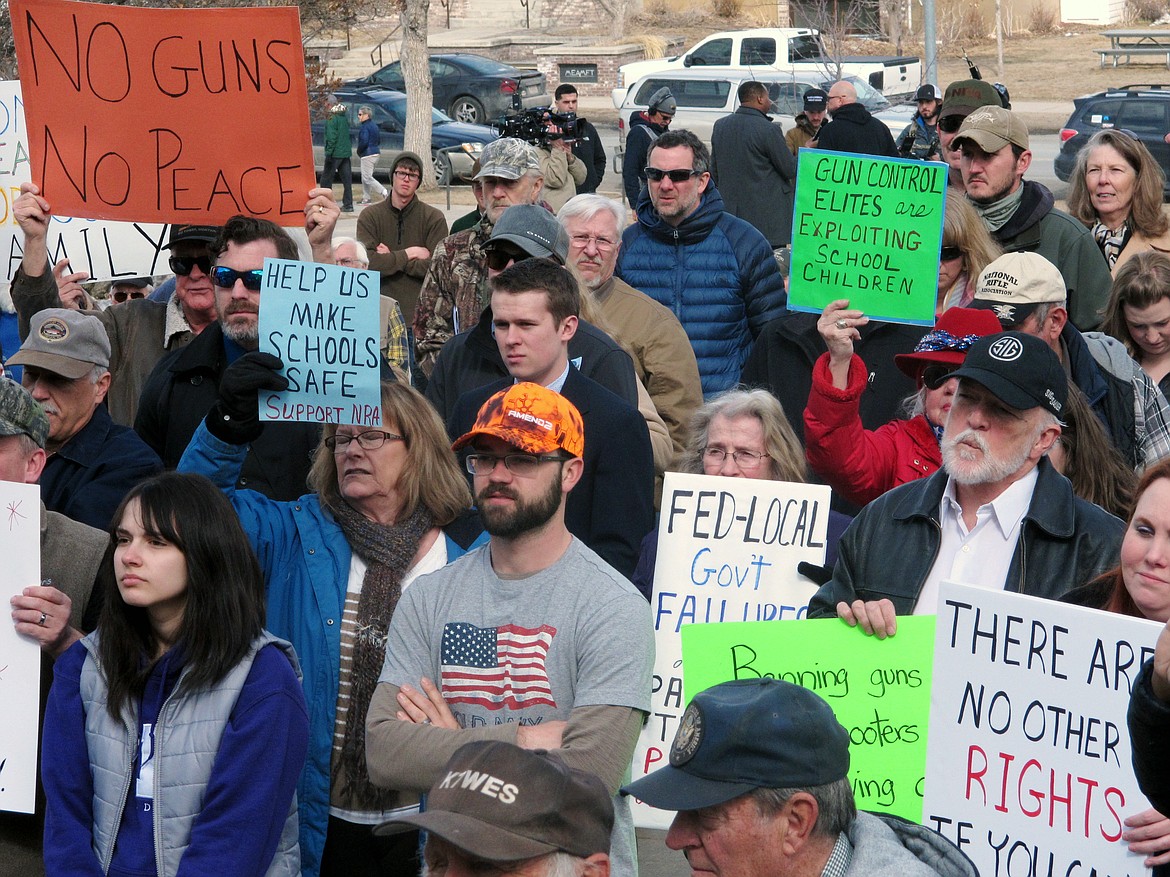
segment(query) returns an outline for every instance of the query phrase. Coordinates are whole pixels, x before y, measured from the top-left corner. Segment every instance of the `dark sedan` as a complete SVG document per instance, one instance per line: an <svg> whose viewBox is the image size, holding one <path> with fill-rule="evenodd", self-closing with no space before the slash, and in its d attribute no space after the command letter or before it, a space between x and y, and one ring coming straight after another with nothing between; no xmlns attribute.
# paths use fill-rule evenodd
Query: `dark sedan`
<svg viewBox="0 0 1170 877"><path fill-rule="evenodd" d="M457 121L475 124L487 124L513 110L517 94L522 108L546 106L550 103L544 74L535 71L523 70L487 57L468 53L431 55L429 62L433 85L433 106L444 110ZM400 61L394 61L366 77L345 82L346 87L359 89L374 87L406 91Z"/></svg>
<svg viewBox="0 0 1170 877"><path fill-rule="evenodd" d="M380 156L374 172L377 177L387 180L393 160L404 148L404 140L407 100L402 92L380 89L339 90L334 93L335 99L345 105L352 141L356 147L358 136L357 110L360 106L369 105L372 111L372 118L380 129ZM437 182L441 185L453 178L467 175L485 143L497 138L499 132L488 126L455 122L441 111L432 109L432 158L434 162ZM319 174L323 166L325 119L315 119L311 125L314 160ZM353 162L354 176L359 177L359 164L355 158Z"/></svg>

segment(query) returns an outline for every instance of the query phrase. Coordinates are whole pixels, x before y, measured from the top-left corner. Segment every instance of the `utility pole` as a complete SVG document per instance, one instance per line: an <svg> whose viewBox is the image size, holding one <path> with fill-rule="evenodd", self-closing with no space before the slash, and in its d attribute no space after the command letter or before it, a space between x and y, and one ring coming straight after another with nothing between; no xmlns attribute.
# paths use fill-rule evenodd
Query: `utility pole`
<svg viewBox="0 0 1170 877"><path fill-rule="evenodd" d="M924 57L923 61L924 77L924 82L939 85L937 71L937 30L935 10L935 0L922 0L924 13L923 17L924 35Z"/></svg>

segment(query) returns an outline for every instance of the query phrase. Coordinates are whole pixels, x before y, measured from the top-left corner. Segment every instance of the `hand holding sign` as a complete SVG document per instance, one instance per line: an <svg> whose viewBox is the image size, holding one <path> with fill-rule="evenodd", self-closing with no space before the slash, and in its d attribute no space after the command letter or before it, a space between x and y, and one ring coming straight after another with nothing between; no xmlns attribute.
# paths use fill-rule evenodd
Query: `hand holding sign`
<svg viewBox="0 0 1170 877"><path fill-rule="evenodd" d="M856 600L851 604L843 601L837 604L837 613L839 618L852 627L860 626L866 634L876 636L879 640L894 636L897 628L897 622L893 604L888 598L876 601L868 601Z"/></svg>
<svg viewBox="0 0 1170 877"><path fill-rule="evenodd" d="M207 418L209 430L217 437L235 444L245 444L255 439L261 432L259 413L258 394L261 390L282 391L288 389L289 381L279 373L285 367L281 360L269 353L253 351L243 355L225 370L220 382L218 402Z"/></svg>

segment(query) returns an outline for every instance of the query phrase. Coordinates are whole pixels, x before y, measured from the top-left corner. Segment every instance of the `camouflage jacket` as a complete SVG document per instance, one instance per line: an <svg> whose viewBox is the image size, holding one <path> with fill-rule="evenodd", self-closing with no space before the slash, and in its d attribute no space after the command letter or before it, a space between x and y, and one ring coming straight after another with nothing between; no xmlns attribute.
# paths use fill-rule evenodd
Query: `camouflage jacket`
<svg viewBox="0 0 1170 877"><path fill-rule="evenodd" d="M928 127L916 112L911 122L903 131L897 139L896 144L899 154L903 157L925 160L940 160L941 146L936 127Z"/></svg>
<svg viewBox="0 0 1170 877"><path fill-rule="evenodd" d="M485 218L471 228L446 237L434 248L429 268L422 284L413 324L419 365L429 377L438 353L445 342L456 334L467 331L477 324L481 313L488 302L486 255L482 247L490 237L492 226Z"/></svg>

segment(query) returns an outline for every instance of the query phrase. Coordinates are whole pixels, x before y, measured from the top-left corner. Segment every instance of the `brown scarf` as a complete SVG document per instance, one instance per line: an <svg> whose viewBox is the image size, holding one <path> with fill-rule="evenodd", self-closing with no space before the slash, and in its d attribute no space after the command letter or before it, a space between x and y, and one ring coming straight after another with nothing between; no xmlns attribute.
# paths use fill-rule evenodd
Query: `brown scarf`
<svg viewBox="0 0 1170 877"><path fill-rule="evenodd" d="M333 512L352 550L368 564L358 604L349 704L341 757L345 778L342 795L351 795L363 802L382 802L393 799L392 793L371 784L367 770L365 748L365 722L371 698L384 662L389 623L401 594L401 582L416 555L421 538L434 526L430 512L420 504L413 514L398 524L387 526L373 522L343 501ZM380 803L375 803L368 809L385 809Z"/></svg>

